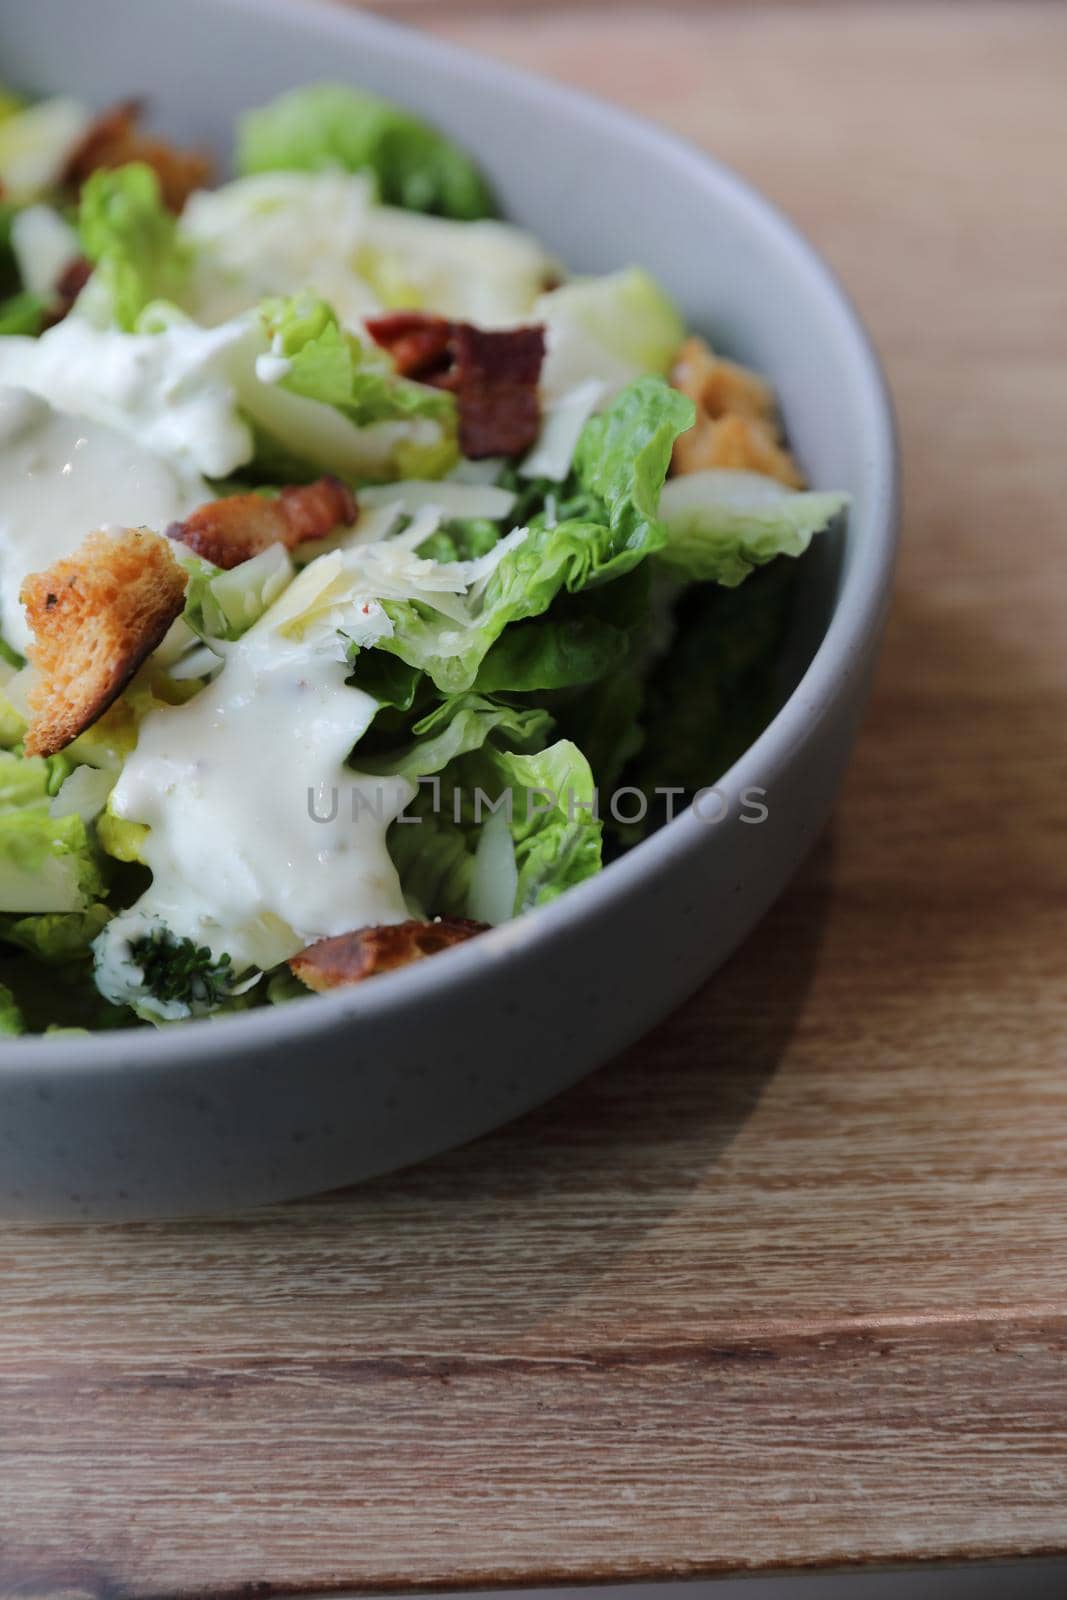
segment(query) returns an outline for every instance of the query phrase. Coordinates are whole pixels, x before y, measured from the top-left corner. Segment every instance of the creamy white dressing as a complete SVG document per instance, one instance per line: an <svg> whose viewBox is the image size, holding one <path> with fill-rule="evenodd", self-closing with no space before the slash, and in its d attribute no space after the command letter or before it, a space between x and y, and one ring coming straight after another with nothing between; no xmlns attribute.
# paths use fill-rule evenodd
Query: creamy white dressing
<svg viewBox="0 0 1067 1600"><path fill-rule="evenodd" d="M401 921L408 913L385 841L386 830L415 792L408 780L362 777L343 764L377 709L373 698L344 683L350 668L328 652L281 637L269 613L237 643L226 647L223 671L192 701L150 712L112 793L111 809L121 818L148 825L142 852L154 878L147 892L97 941L98 985L118 999L129 976L122 969L128 939L156 923L232 959L235 971L272 967L318 939L374 924Z"/></svg>
<svg viewBox="0 0 1067 1600"><path fill-rule="evenodd" d="M76 550L90 531L111 525L162 528L183 517L211 495L205 483L193 473L181 471L136 443L130 436L100 423L63 415L24 390L0 389L0 602L0 631L11 646L24 653L30 637L19 595L24 579Z"/></svg>
<svg viewBox="0 0 1067 1600"><path fill-rule="evenodd" d="M332 406L291 393L274 380L265 383L257 373L258 357L271 354L266 328L255 312L208 330L182 319L150 335L98 328L81 316L69 316L39 338L11 337L0 340L0 385L21 386L48 400L59 409L95 419L132 434L150 450L209 477L226 477L253 458L254 438L250 420L260 425L296 455L320 469L353 478L387 474L397 444L433 447L442 437L440 426L430 419L387 421L360 428Z"/></svg>

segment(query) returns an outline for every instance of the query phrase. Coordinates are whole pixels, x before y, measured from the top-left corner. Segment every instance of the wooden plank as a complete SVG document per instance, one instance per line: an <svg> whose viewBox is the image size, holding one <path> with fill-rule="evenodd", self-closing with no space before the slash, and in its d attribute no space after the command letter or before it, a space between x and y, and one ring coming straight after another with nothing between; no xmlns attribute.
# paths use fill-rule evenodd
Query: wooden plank
<svg viewBox="0 0 1067 1600"><path fill-rule="evenodd" d="M594 14L443 18L442 31L591 86L670 122L734 163L792 211L847 278L888 356L908 463L905 555L878 692L836 822L798 882L736 959L695 1000L627 1057L548 1108L459 1153L361 1190L222 1224L0 1230L0 1593L183 1596L578 1579L1063 1550L1066 1544L1067 1107L1065 662L1067 465L1062 396L1067 327L1062 152L1067 131L1067 13L1047 6L872 6L636 13L613 22L609 52Z"/></svg>

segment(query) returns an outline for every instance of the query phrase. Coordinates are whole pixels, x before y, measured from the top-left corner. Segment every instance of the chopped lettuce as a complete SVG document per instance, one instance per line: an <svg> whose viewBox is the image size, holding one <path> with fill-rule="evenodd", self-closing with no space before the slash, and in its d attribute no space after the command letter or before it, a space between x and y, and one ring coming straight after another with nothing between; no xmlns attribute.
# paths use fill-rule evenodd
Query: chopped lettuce
<svg viewBox="0 0 1067 1600"><path fill-rule="evenodd" d="M465 719L463 747L441 770L435 787L421 787L415 802L389 832L389 846L408 897L424 915L466 915L494 923L555 898L565 888L595 873L600 868L602 826L594 811L594 784L588 764L575 746L564 740L542 749L511 749L511 729L517 727L526 746L537 743L550 723L544 713L526 712L511 722L486 703L474 710L468 697L459 697L460 712L443 707L438 716ZM445 752L443 741L430 739L426 752L436 765ZM412 769L418 758L414 751L404 753ZM484 735L480 747L470 742L477 731Z"/></svg>
<svg viewBox="0 0 1067 1600"><path fill-rule="evenodd" d="M493 215L494 207L488 186L469 157L444 135L401 108L370 93L338 84L322 83L293 90L240 119L235 162L240 174L291 169L313 171L338 167L349 172L368 171L374 174L382 201L408 209L467 220Z"/></svg>
<svg viewBox="0 0 1067 1600"><path fill-rule="evenodd" d="M624 576L667 541L656 515L659 494L668 468L674 439L693 422L693 405L657 378L639 379L620 394L604 414L590 419L583 429L576 460L582 514L557 523L536 515L525 533L513 535L497 547L499 558L485 577L470 587L459 606L435 604L432 595L381 600L391 628L376 646L425 671L443 693L457 693L472 687L486 654L508 625L544 613L560 590L576 591Z"/></svg>
<svg viewBox="0 0 1067 1600"><path fill-rule="evenodd" d="M463 694L445 700L412 725L415 742L377 758L368 755L361 742L357 759L361 770L373 775L396 775L414 780L441 772L453 761L472 751L481 750L489 740L505 739L511 747L536 748L542 744L550 729L552 720L548 713L539 709L517 709L474 694Z"/></svg>
<svg viewBox="0 0 1067 1600"><path fill-rule="evenodd" d="M236 640L258 620L289 584L293 575L293 566L288 551L279 543L270 546L248 560L229 570L223 570L190 553L178 556L189 575L183 619L197 636L206 640Z"/></svg>
<svg viewBox="0 0 1067 1600"><path fill-rule="evenodd" d="M260 308L271 342L271 356L285 366L277 382L290 392L332 406L361 426L388 420L423 417L447 424L455 423L455 403L452 394L396 376L389 357L377 347L365 345L340 327L336 315L324 301L309 293L267 302Z"/></svg>
<svg viewBox="0 0 1067 1600"><path fill-rule="evenodd" d="M373 199L372 184L365 178L332 171L317 174L273 172L230 182L215 190L199 190L190 197L179 220L180 233L195 249L192 278L183 302L201 322L216 324L256 305L262 298L312 290L327 300L347 327L380 308L374 289L357 271L358 255L366 243L368 215Z"/></svg>
<svg viewBox="0 0 1067 1600"><path fill-rule="evenodd" d="M59 182L69 154L89 125L91 115L80 103L65 97L53 97L5 114L0 120L0 191L10 200L24 202L36 199Z"/></svg>
<svg viewBox="0 0 1067 1600"><path fill-rule="evenodd" d="M555 401L589 380L600 380L609 396L643 374L664 375L686 332L681 316L664 291L645 270L633 267L606 276L572 281L541 295L533 309L533 320L543 323L546 330L546 356L542 377L542 392Z"/></svg>
<svg viewBox="0 0 1067 1600"><path fill-rule="evenodd" d="M97 170L81 190L78 225L83 254L95 265L91 300L108 314L107 320L127 331L134 331L145 308L155 300L178 301L188 280L192 258L190 246L179 234L176 221L163 204L157 174L147 165L135 162L113 170Z"/></svg>
<svg viewBox="0 0 1067 1600"><path fill-rule="evenodd" d="M0 336L19 335L36 336L43 328L47 312L46 302L41 296L28 290L20 290L0 301Z"/></svg>
<svg viewBox="0 0 1067 1600"><path fill-rule="evenodd" d="M0 814L0 911L21 912L73 912L85 910L106 888L91 846L85 824L77 814L53 819L45 805L29 806Z"/></svg>
<svg viewBox="0 0 1067 1600"><path fill-rule="evenodd" d="M644 746L625 780L649 792L657 786L677 786L690 795L703 786L715 783L761 732L777 709L782 697L780 663L797 569L791 561L781 559L754 573L742 586L732 588L711 584L689 588L677 608L675 635L670 649L656 664L647 685Z"/></svg>
<svg viewBox="0 0 1067 1600"><path fill-rule="evenodd" d="M5 941L20 947L41 960L51 964L66 963L88 955L91 943L111 919L112 914L106 905L97 902L82 912L48 913L3 919L2 936Z"/></svg>
<svg viewBox="0 0 1067 1600"><path fill-rule="evenodd" d="M848 505L847 495L789 490L771 478L748 472L711 469L675 478L663 490L658 515L669 536L658 557L688 578L733 587L741 583L753 569L781 555L798 556L806 551L813 536L826 528Z"/></svg>
<svg viewBox="0 0 1067 1600"><path fill-rule="evenodd" d="M636 380L625 388L606 411L590 419L582 430L575 457L576 474L583 488L603 502L617 549L614 571L627 570L633 560L663 544L664 536L658 520L660 500L675 440L695 422L695 409L691 401L659 379L649 377Z"/></svg>
<svg viewBox="0 0 1067 1600"><path fill-rule="evenodd" d="M22 1013L11 990L6 984L0 983L0 1036L19 1036L26 1030Z"/></svg>

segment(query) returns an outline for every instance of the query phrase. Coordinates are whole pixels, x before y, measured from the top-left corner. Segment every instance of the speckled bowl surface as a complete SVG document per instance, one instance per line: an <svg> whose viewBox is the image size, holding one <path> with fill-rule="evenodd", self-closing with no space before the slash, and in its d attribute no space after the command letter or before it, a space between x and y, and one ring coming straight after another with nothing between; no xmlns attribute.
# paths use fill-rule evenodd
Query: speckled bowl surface
<svg viewBox="0 0 1067 1600"><path fill-rule="evenodd" d="M719 784L729 813L715 824L686 812L604 872L551 905L462 947L350 991L212 1022L73 1040L19 1039L0 1046L0 1213L10 1216L140 1216L216 1212L322 1190L412 1162L488 1129L569 1086L664 1016L724 960L780 892L829 815L864 703L888 597L895 543L896 469L892 416L877 362L848 300L810 247L774 209L717 163L668 135L587 97L362 15L294 0L190 0L168 7L113 0L73 8L67 0L0 0L0 53L6 81L37 91L73 90L97 103L148 92L158 124L175 135L228 150L234 114L296 83L330 76L366 85L422 111L479 154L512 217L539 233L573 269L604 271L637 260L667 283L692 325L775 378L795 448L816 486L848 488L854 500L846 536L805 561L800 629L791 654L792 690L772 724ZM746 824L738 797L750 786L766 790L767 820Z"/></svg>

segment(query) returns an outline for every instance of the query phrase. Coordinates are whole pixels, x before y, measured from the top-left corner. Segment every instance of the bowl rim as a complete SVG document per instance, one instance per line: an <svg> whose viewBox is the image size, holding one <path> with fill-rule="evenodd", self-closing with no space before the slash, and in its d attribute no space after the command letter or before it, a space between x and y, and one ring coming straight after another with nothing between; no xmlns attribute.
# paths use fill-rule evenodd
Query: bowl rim
<svg viewBox="0 0 1067 1600"><path fill-rule="evenodd" d="M799 682L767 727L717 782L739 792L750 785L768 788L792 752L802 745L833 704L852 660L879 629L888 603L897 547L899 498L899 451L892 402L881 364L866 328L837 276L782 210L719 160L653 121L546 75L502 63L475 50L367 13L339 7L331 0L201 0L210 9L269 16L330 35L359 35L434 61L475 87L491 81L525 102L547 98L573 120L587 119L624 141L638 141L693 177L715 199L747 212L761 227L768 245L787 257L790 271L824 299L852 362L871 487L867 514L823 637ZM112 1029L77 1039L32 1035L14 1037L0 1051L0 1083L32 1073L35 1083L102 1068L150 1073L181 1067L198 1054L235 1058L269 1043L311 1044L325 1034L422 1000L443 989L478 983L487 966L517 961L525 950L549 942L560 927L590 920L699 846L704 827L688 807L651 836L555 901L413 966L377 976L374 982L288 1004L151 1031Z"/></svg>

